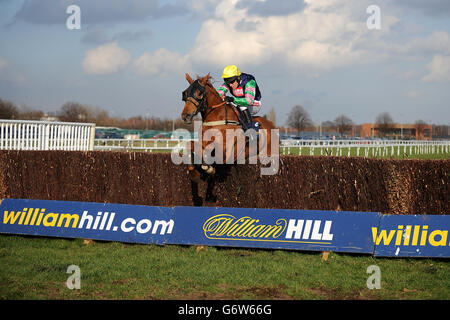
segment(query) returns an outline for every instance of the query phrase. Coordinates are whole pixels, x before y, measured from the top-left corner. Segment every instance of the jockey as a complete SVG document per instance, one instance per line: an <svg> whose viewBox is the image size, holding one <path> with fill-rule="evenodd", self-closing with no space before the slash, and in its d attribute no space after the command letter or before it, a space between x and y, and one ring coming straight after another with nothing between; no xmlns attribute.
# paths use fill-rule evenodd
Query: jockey
<svg viewBox="0 0 450 320"><path fill-rule="evenodd" d="M229 65L224 68L222 76L224 83L218 88L218 92L224 101L231 102L237 105L240 112L245 122L244 124L247 129L252 128L258 131L260 123L252 121L252 115L258 113L261 107L261 94L258 86L253 76L249 74L243 73L234 65ZM228 92L233 96L225 96Z"/></svg>

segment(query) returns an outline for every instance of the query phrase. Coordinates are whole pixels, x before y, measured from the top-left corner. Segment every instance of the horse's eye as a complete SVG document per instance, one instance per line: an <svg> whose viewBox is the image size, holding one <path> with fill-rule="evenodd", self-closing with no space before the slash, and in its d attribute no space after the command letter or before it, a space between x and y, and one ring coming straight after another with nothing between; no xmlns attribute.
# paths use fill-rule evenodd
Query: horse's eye
<svg viewBox="0 0 450 320"><path fill-rule="evenodd" d="M196 98L201 99L202 99L203 95L198 89L195 94Z"/></svg>

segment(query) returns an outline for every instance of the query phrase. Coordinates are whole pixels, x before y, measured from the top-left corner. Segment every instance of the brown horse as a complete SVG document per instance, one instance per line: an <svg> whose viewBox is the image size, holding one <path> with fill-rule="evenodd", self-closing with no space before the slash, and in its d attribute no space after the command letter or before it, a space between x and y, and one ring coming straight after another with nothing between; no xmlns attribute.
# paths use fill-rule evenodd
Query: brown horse
<svg viewBox="0 0 450 320"><path fill-rule="evenodd" d="M202 171L208 174L215 174L214 164L243 163L242 159L250 160L256 161L255 156L259 154L267 158L272 156L273 152L272 147L273 141L275 141L277 155L278 155L279 141L278 133L272 122L262 117L254 117L254 120L260 123L259 137L254 141L258 140L258 143L244 143L256 138L256 132L252 129L246 131L254 131L249 135L243 132L239 118L239 114L233 106L223 101L221 97L210 81L210 74L209 74L194 81L186 72L186 79L189 83L189 87L183 92L183 101L185 101L185 105L181 115L182 119L187 123L191 123L194 116L200 113L203 121L199 135L199 144L196 149L194 141L190 146L191 157L197 152L197 160L201 155L201 164L196 166L192 164L188 166L190 176L193 181L199 181L200 176ZM214 163L210 163L213 157ZM272 136L276 133L276 137Z"/></svg>

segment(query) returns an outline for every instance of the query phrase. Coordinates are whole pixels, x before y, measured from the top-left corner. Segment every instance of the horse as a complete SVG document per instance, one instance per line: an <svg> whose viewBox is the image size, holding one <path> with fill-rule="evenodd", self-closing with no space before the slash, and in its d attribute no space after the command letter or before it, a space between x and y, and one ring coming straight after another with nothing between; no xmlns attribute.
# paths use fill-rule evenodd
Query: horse
<svg viewBox="0 0 450 320"><path fill-rule="evenodd" d="M199 77L194 81L187 72L186 79L190 86L182 93L182 99L185 103L181 116L182 120L188 124L192 123L192 119L200 112L202 120L201 132L199 132L199 137L209 137L210 139L200 139L201 146L199 154L195 154L195 142L191 142L190 146L191 158L197 156L197 160L201 155L201 165L188 164L188 171L192 181L199 182L204 173L212 176L216 172L214 164L218 164L242 163L242 158L249 160L252 156L254 157L263 150L264 156L270 157L272 154L272 142L274 133L278 133L272 122L263 117L253 117L254 121L260 122L260 128L257 135L258 144L255 151L255 143L239 143L239 139L244 137L244 141L255 138L255 131L251 128L252 134L248 135L244 134L240 120L239 113L233 105L224 101L211 83L209 73L203 77ZM216 159L215 163L205 163L205 154ZM238 132L234 135L228 135L230 132ZM280 139L277 134L275 139ZM278 148L279 143L275 144Z"/></svg>

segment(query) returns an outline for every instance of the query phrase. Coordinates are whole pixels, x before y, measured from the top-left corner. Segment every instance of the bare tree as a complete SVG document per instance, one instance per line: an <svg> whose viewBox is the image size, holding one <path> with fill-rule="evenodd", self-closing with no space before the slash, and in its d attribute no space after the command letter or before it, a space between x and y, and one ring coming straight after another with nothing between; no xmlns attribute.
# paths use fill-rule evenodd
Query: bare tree
<svg viewBox="0 0 450 320"><path fill-rule="evenodd" d="M327 120L328 121L323 121L321 124L323 132L324 131L337 131L337 126L335 122Z"/></svg>
<svg viewBox="0 0 450 320"><path fill-rule="evenodd" d="M274 108L272 108L274 107L270 108L269 113L267 115L267 120L271 121L276 128L277 124L277 115Z"/></svg>
<svg viewBox="0 0 450 320"><path fill-rule="evenodd" d="M89 109L88 107L79 103L75 102L65 102L61 108L60 112L59 117L61 121L72 122L89 122L91 114L90 115Z"/></svg>
<svg viewBox="0 0 450 320"><path fill-rule="evenodd" d="M2 100L0 97L0 119L17 119L19 114L19 110L18 109L12 102L6 100Z"/></svg>
<svg viewBox="0 0 450 320"><path fill-rule="evenodd" d="M376 124L378 124L379 131L381 136L385 136L389 131L391 129L394 122L392 118L388 112L381 112L376 118Z"/></svg>
<svg viewBox="0 0 450 320"><path fill-rule="evenodd" d="M291 110L288 115L287 125L291 127L296 128L299 134L300 134L301 131L307 127L312 125L312 121L308 113L304 107L300 105L295 105Z"/></svg>
<svg viewBox="0 0 450 320"><path fill-rule="evenodd" d="M348 117L344 115L339 115L339 116L335 118L334 123L335 123L339 133L342 134L344 134L351 130L354 124L354 122Z"/></svg>
<svg viewBox="0 0 450 320"><path fill-rule="evenodd" d="M34 109L29 107L25 105L23 105L20 107L19 114L19 118L22 120L41 120L45 115L45 113L43 111Z"/></svg>

